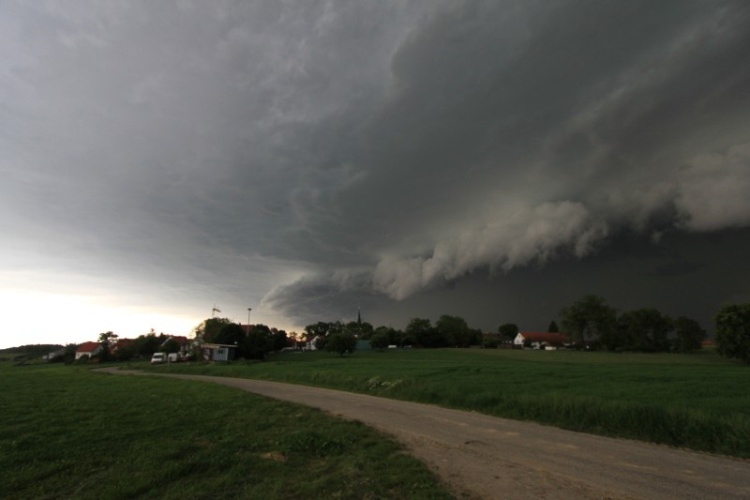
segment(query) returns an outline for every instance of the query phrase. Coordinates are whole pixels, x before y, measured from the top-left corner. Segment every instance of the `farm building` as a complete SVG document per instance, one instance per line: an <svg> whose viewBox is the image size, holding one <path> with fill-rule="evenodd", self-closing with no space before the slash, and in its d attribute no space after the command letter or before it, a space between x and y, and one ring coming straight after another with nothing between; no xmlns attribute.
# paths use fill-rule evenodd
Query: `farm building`
<svg viewBox="0 0 750 500"><path fill-rule="evenodd" d="M96 342L85 342L77 347L75 354L75 359L77 360L83 356L88 355L90 359L97 355L101 352L101 345Z"/></svg>
<svg viewBox="0 0 750 500"><path fill-rule="evenodd" d="M532 348L537 349L553 348L562 347L565 343L569 342L568 336L562 333L544 332L519 332L513 341L514 345L522 347L530 342Z"/></svg>

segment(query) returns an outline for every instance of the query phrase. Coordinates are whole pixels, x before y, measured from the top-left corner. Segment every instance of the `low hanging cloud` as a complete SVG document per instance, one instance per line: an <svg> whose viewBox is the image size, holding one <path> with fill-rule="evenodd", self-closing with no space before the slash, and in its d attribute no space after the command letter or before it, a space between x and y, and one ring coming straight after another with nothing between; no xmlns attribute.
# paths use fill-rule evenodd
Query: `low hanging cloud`
<svg viewBox="0 0 750 500"><path fill-rule="evenodd" d="M231 303L240 311L260 302L252 311L299 325L367 303L383 308L483 272L497 281L520 268L542 269L555 262L585 263L625 232L654 243L670 231L688 234L750 227L750 69L750 4L741 0L709 2L685 0L611 2L419 1L192 2L107 4L78 0L64 7L11 0L0 5L0 117L7 126L0 128L0 228L5 236L3 259L31 272L46 266L145 284L155 281L195 293L195 300Z"/></svg>
<svg viewBox="0 0 750 500"><path fill-rule="evenodd" d="M373 287L399 301L421 290L445 281L453 280L481 267L499 268L505 271L534 262L542 264L565 249L578 258L588 254L597 242L607 235L606 224L593 218L582 204L570 202L545 203L537 207L522 209L493 223L476 230L467 231L454 238L437 242L431 256L410 258L384 257L376 266L373 275Z"/></svg>
<svg viewBox="0 0 750 500"><path fill-rule="evenodd" d="M693 159L678 181L678 192L674 203L685 220L680 225L689 230L708 231L729 228L750 226L750 142L732 147L724 154L719 153L707 154Z"/></svg>
<svg viewBox="0 0 750 500"><path fill-rule="evenodd" d="M359 291L402 300L483 269L495 274L534 264L540 267L561 256L583 259L607 245L610 237L626 230L657 241L665 231L707 231L750 226L747 146L750 100L741 86L750 84L750 72L742 54L750 38L750 8L733 1L711 9L698 2L610 6L558 3L547 23L533 2L516 11L486 2L468 2L437 10L395 49L392 64L393 83L379 112L367 124L351 157L352 168L362 170L365 181L328 199L336 215L345 247L354 248L367 271L357 268ZM290 311L306 290L303 280L291 286L280 286L271 294L277 307ZM353 288L339 287L328 271L307 276L306 281L351 295ZM343 261L337 272L348 273Z"/></svg>

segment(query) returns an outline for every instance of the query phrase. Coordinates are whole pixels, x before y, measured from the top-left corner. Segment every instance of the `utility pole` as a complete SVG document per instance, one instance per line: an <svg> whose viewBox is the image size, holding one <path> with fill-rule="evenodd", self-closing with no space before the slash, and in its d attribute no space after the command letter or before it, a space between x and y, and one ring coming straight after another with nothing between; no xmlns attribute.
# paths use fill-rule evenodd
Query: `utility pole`
<svg viewBox="0 0 750 500"><path fill-rule="evenodd" d="M248 307L247 310L247 334L250 335L250 311L254 310L253 309L252 307Z"/></svg>

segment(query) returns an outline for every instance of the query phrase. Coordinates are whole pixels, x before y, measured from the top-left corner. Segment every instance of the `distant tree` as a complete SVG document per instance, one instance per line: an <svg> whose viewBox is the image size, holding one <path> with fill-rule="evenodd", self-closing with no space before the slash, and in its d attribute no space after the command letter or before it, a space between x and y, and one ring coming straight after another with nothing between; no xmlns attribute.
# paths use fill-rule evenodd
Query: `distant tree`
<svg viewBox="0 0 750 500"><path fill-rule="evenodd" d="M750 363L750 303L744 304L736 304L723 306L719 311L716 316L715 338L717 346L717 352L723 357L738 359L746 363Z"/></svg>
<svg viewBox="0 0 750 500"><path fill-rule="evenodd" d="M332 334L328 336L325 346L325 350L332 352L337 352L342 357L347 353L353 353L356 348L357 340L355 336L349 333L345 333L341 332Z"/></svg>
<svg viewBox="0 0 750 500"><path fill-rule="evenodd" d="M205 320L194 329L196 338L198 338L207 343L222 343L217 341L217 337L222 328L232 323L232 321L227 318L212 317Z"/></svg>
<svg viewBox="0 0 750 500"><path fill-rule="evenodd" d="M217 333L213 337L212 343L228 345L235 345L240 346L245 340L247 335L246 332L246 328L243 328L240 324L234 323L229 323L223 325Z"/></svg>
<svg viewBox="0 0 750 500"><path fill-rule="evenodd" d="M375 333L371 336L370 341L370 346L374 349L379 350L383 350L387 348L389 344L388 334L384 332L379 333Z"/></svg>
<svg viewBox="0 0 750 500"><path fill-rule="evenodd" d="M469 345L476 345L478 346L482 344L484 337L483 332L479 329L473 329L469 328Z"/></svg>
<svg viewBox="0 0 750 500"><path fill-rule="evenodd" d="M552 333L557 333L559 332L559 328L556 322L553 319L549 325L547 331L547 332Z"/></svg>
<svg viewBox="0 0 750 500"><path fill-rule="evenodd" d="M472 344L473 335L464 319L458 316L442 315L435 324L435 329L445 341L447 345L462 347L467 347Z"/></svg>
<svg viewBox="0 0 750 500"><path fill-rule="evenodd" d="M324 337L328 335L329 331L329 323L323 322L316 322L318 323L307 325L304 329L308 338L311 339L317 337Z"/></svg>
<svg viewBox="0 0 750 500"><path fill-rule="evenodd" d="M603 298L595 295L587 295L570 306L561 310L562 326L564 331L579 343L584 344L590 339L599 340L613 334L616 324L617 317L614 308L608 306Z"/></svg>
<svg viewBox="0 0 750 500"><path fill-rule="evenodd" d="M278 330L274 328L271 328L273 339L273 351L279 351L283 349L288 346L289 338L286 331L282 330Z"/></svg>
<svg viewBox="0 0 750 500"><path fill-rule="evenodd" d="M180 346L176 340L172 337L167 337L162 344L158 347L160 352L172 353L176 353L180 351Z"/></svg>
<svg viewBox="0 0 750 500"><path fill-rule="evenodd" d="M668 317L663 315L657 310L653 308L644 308L623 313L617 320L617 327L614 334L602 335L601 340L603 345L610 350L627 350L643 352L663 352L669 350L668 334L672 329L672 320Z"/></svg>
<svg viewBox="0 0 750 500"><path fill-rule="evenodd" d="M316 350L325 350L327 344L328 338L329 337L325 337L319 336L314 340L313 344Z"/></svg>
<svg viewBox="0 0 750 500"><path fill-rule="evenodd" d="M374 330L372 325L366 322L350 321L343 326L343 332L348 333L354 335L359 338L364 339L368 339L372 334Z"/></svg>
<svg viewBox="0 0 750 500"><path fill-rule="evenodd" d="M114 356L115 360L121 362L128 361L134 358L137 354L135 342L131 342L124 345L119 345L114 352Z"/></svg>
<svg viewBox="0 0 750 500"><path fill-rule="evenodd" d="M146 358L150 358L154 353L158 351L167 337L163 333L157 336L154 330L152 328L148 334L138 336L134 342L134 351L140 356Z"/></svg>
<svg viewBox="0 0 750 500"><path fill-rule="evenodd" d="M64 363L68 365L74 363L75 359L75 354L77 347L76 343L70 343L65 346Z"/></svg>
<svg viewBox="0 0 750 500"><path fill-rule="evenodd" d="M98 341L101 347L101 352L98 358L102 361L109 361L111 356L110 355L110 351L116 341L118 336L111 331L107 331L109 332L100 333Z"/></svg>
<svg viewBox="0 0 750 500"><path fill-rule="evenodd" d="M674 321L674 329L676 336L674 344L674 348L677 352L681 352L685 353L694 351L702 348L702 342L706 337L706 332L696 320L681 316Z"/></svg>
<svg viewBox="0 0 750 500"><path fill-rule="evenodd" d="M252 326L244 341L240 345L239 354L249 359L265 359L266 355L274 349L274 334L268 326L263 324L258 324Z"/></svg>
<svg viewBox="0 0 750 500"><path fill-rule="evenodd" d="M372 324L368 322L363 321L359 326L359 331L358 336L362 339L369 339L374 332L374 328Z"/></svg>
<svg viewBox="0 0 750 500"><path fill-rule="evenodd" d="M390 328L390 333L396 341L390 343L402 346L410 346L419 345L419 341L416 335L403 331L397 330Z"/></svg>
<svg viewBox="0 0 750 500"><path fill-rule="evenodd" d="M429 319L417 318L412 318L406 326L405 333L409 335L413 335L421 346L427 348L446 347L446 342L445 337L433 327Z"/></svg>
<svg viewBox="0 0 750 500"><path fill-rule="evenodd" d="M508 323L498 326L498 332L502 336L504 340L510 341L514 340L518 333L519 333L519 329L517 325L513 323Z"/></svg>
<svg viewBox="0 0 750 500"><path fill-rule="evenodd" d="M487 337L483 342L482 346L485 348L494 349L498 348L498 347L500 343L498 338L494 337Z"/></svg>

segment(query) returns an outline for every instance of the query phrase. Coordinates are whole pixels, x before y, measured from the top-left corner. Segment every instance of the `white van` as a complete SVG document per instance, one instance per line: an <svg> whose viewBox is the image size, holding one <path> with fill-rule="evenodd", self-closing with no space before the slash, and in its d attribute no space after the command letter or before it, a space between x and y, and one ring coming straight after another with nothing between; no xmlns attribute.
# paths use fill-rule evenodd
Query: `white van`
<svg viewBox="0 0 750 500"><path fill-rule="evenodd" d="M166 353L161 352L158 352L154 353L151 359L151 364L159 364L164 363L167 361L167 357Z"/></svg>

